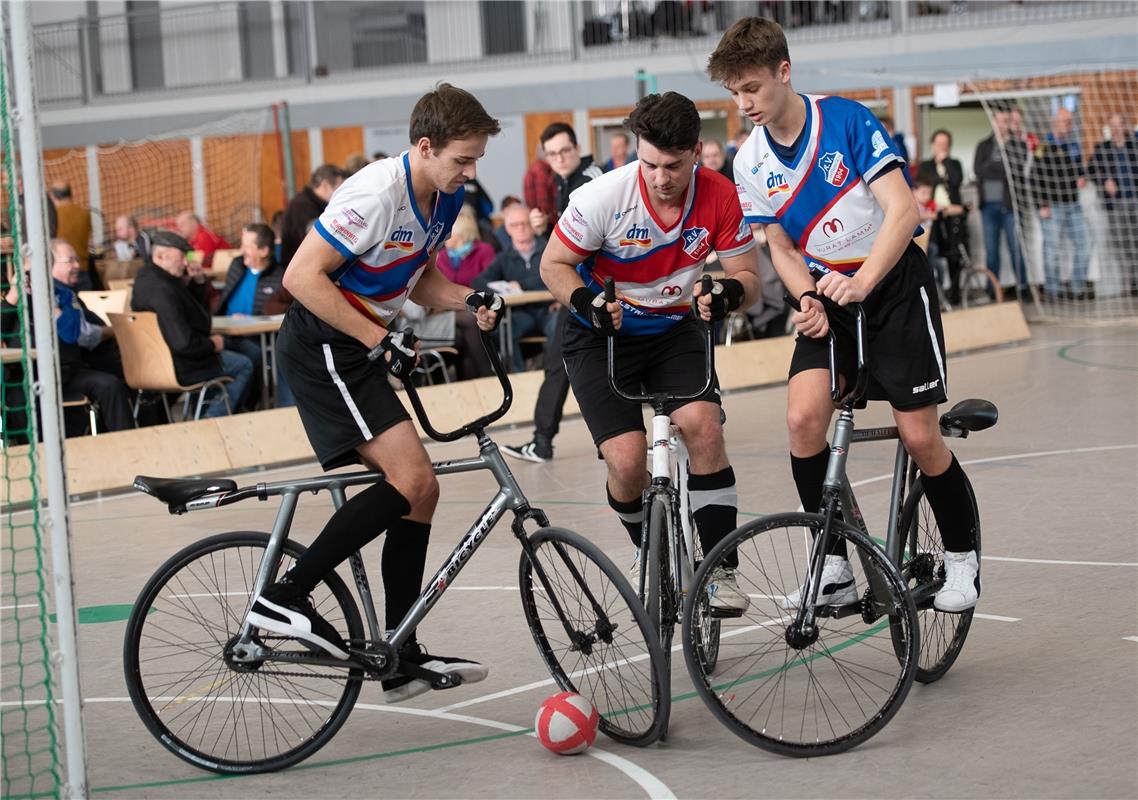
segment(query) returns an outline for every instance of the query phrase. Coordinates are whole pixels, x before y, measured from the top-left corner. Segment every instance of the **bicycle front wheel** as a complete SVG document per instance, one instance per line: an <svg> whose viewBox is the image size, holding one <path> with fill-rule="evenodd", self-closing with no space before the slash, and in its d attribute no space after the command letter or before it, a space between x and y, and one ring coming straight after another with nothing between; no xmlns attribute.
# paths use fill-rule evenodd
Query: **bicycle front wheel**
<svg viewBox="0 0 1138 800"><path fill-rule="evenodd" d="M656 741L666 729L670 702L666 689L664 656L657 636L633 589L615 566L596 546L576 533L564 529L542 528L529 536L529 549L521 555L519 574L523 610L538 650L557 685L563 690L579 693L597 707L600 730L615 740L639 747Z"/></svg>
<svg viewBox="0 0 1138 800"><path fill-rule="evenodd" d="M684 613L682 641L689 674L703 701L732 732L753 745L783 755L802 757L828 755L848 750L879 732L901 706L911 686L917 661L916 610L897 570L881 549L859 530L835 521L830 534L846 547L852 572L846 587L820 587L834 603L815 607L814 629L800 626L797 604L809 574L813 539L823 528L823 518L816 514L791 513L759 518L735 530L708 553L696 575ZM714 678L698 656L697 598L706 593L711 574L733 548L738 551L737 581L752 603L741 617L723 619L718 664ZM891 621L905 634L899 655L891 638Z"/></svg>
<svg viewBox="0 0 1138 800"><path fill-rule="evenodd" d="M132 704L151 733L174 754L197 767L224 774L260 773L286 768L312 755L333 737L348 717L361 690L361 671L268 660L256 664L231 661L229 647L240 631L251 601L255 578L270 536L256 531L218 534L190 545L169 559L149 580L136 601L127 625L124 646L124 672ZM364 627L354 599L341 579L332 572L312 593L314 608L348 640L363 641ZM255 634L254 642L273 647L277 652L308 653L297 641ZM277 573L285 572L306 548L286 540Z"/></svg>

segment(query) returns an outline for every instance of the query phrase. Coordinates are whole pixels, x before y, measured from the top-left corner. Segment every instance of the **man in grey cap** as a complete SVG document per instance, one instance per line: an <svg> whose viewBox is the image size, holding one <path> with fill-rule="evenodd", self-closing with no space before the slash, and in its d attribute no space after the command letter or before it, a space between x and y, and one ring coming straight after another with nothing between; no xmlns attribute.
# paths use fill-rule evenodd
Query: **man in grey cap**
<svg viewBox="0 0 1138 800"><path fill-rule="evenodd" d="M239 408L253 372L253 364L246 355L223 349L223 337L210 334L212 318L206 302L207 284L191 281L187 284L182 279L187 270L186 253L193 249L184 238L172 231L159 231L152 236L150 260L139 271L132 290L131 304L133 311L151 311L156 312L161 333L172 353L176 376L181 384L187 385L227 375L233 379L226 387L231 408L235 411ZM213 417L225 414L225 405L216 394L209 396L205 416Z"/></svg>

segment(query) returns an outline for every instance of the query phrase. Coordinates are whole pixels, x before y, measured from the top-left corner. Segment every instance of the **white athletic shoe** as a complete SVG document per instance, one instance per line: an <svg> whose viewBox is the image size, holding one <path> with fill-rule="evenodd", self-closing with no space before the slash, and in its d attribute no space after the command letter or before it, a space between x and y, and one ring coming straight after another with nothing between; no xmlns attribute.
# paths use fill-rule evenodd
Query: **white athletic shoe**
<svg viewBox="0 0 1138 800"><path fill-rule="evenodd" d="M258 628L284 636L295 637L311 649L321 650L341 660L348 659L347 645L335 628L318 614L307 597L289 597L285 584L276 584L265 589L262 595L255 599L247 616L248 623Z"/></svg>
<svg viewBox="0 0 1138 800"><path fill-rule="evenodd" d="M841 605L856 602L858 598L855 579L849 561L840 555L826 555L816 604L816 606ZM801 596L807 592L805 585L781 600L782 609L795 610L801 605Z"/></svg>
<svg viewBox="0 0 1138 800"><path fill-rule="evenodd" d="M639 592L640 588L640 564L641 556L640 549L638 548L633 551L633 557L628 572L628 579L634 592Z"/></svg>
<svg viewBox="0 0 1138 800"><path fill-rule="evenodd" d="M979 563L976 550L961 553L944 552L945 579L944 584L934 597L934 606L937 610L953 613L959 613L975 606L980 593Z"/></svg>
<svg viewBox="0 0 1138 800"><path fill-rule="evenodd" d="M746 611L750 604L750 598L739 589L734 569L720 566L715 568L712 572L707 587L711 609L736 614Z"/></svg>
<svg viewBox="0 0 1138 800"><path fill-rule="evenodd" d="M456 674L461 676L463 684L479 682L487 677L488 669L485 665L463 658L442 656L429 654L420 644L405 646L399 656L400 662L417 664L426 669L443 674ZM402 702L430 691L432 687L427 681L404 675L398 675L382 681L382 695L385 703L395 703Z"/></svg>

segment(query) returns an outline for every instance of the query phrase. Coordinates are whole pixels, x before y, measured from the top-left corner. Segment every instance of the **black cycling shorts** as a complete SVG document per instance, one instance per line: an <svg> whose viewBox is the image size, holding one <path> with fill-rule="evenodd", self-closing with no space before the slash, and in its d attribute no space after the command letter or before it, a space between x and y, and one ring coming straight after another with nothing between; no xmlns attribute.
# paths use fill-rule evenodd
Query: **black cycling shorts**
<svg viewBox="0 0 1138 800"><path fill-rule="evenodd" d="M900 260L862 303L866 316L866 356L869 372L868 392L858 406L863 407L866 400L887 400L897 410L912 410L945 402L947 398L944 338L934 277L926 256L914 243L910 243ZM837 335L838 367L850 386L856 377L855 327L851 315L831 311L830 324ZM798 334L788 376L810 369L829 369L827 337L815 339Z"/></svg>
<svg viewBox="0 0 1138 800"><path fill-rule="evenodd" d="M702 388L705 377L705 336L700 323L688 317L666 332L652 335L616 337L616 373L619 387L630 393L652 392L691 393ZM607 377L607 337L584 327L570 315L564 327L562 354L571 385L585 421L596 445L628 431L645 432L642 404L621 399L610 390ZM713 374L711 388L696 399L720 404L718 383ZM664 408L669 414L692 400L671 402Z"/></svg>
<svg viewBox="0 0 1138 800"><path fill-rule="evenodd" d="M291 306L282 324L276 346L278 365L294 392L299 413L307 435L323 469L328 470L360 462L356 448L398 423L411 418L389 382L384 366L368 360L366 347L357 340L329 326L297 302Z"/></svg>

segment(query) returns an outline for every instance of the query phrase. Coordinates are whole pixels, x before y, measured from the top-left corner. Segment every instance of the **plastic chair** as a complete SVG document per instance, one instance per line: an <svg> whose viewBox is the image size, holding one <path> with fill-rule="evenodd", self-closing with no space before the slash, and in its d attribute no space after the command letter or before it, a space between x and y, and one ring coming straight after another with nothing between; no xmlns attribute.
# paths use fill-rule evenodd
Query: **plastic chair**
<svg viewBox="0 0 1138 800"><path fill-rule="evenodd" d="M109 291L82 291L78 293L79 298L88 309L97 315L106 323L110 324L108 313L123 313L129 311L130 291L123 289Z"/></svg>

